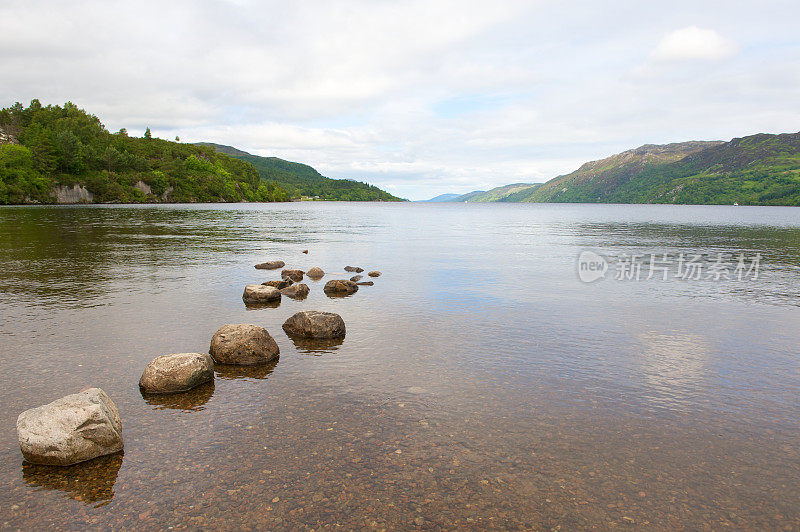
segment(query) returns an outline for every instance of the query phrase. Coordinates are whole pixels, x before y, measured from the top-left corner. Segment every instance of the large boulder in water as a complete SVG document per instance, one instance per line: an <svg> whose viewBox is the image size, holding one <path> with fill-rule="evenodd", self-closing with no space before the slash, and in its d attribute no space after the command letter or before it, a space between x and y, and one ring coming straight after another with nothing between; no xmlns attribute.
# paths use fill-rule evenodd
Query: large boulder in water
<svg viewBox="0 0 800 532"><path fill-rule="evenodd" d="M257 285L246 285L242 298L245 303L253 304L266 303L280 300L281 294L279 290L273 286Z"/></svg>
<svg viewBox="0 0 800 532"><path fill-rule="evenodd" d="M280 276L284 279L290 279L295 282L299 282L303 280L304 273L302 270L294 269L283 269Z"/></svg>
<svg viewBox="0 0 800 532"><path fill-rule="evenodd" d="M122 426L118 411L113 401L100 388L90 388L75 394L71 394L45 405L28 410L19 415L17 422L18 439L23 456L27 461L38 464L66 466L123 450Z"/></svg>
<svg viewBox="0 0 800 532"><path fill-rule="evenodd" d="M310 291L309 287L305 284L299 283L288 287L281 289L281 294L294 299L305 299L308 295Z"/></svg>
<svg viewBox="0 0 800 532"><path fill-rule="evenodd" d="M308 277L314 280L321 279L325 274L325 273L321 268L317 267L313 267L307 271L306 274Z"/></svg>
<svg viewBox="0 0 800 532"><path fill-rule="evenodd" d="M209 351L215 362L220 364L241 365L259 365L268 363L278 357L280 348L265 328L249 324L226 324L217 331L212 338Z"/></svg>
<svg viewBox="0 0 800 532"><path fill-rule="evenodd" d="M324 287L324 293L331 295L346 295L351 294L357 291L358 287L355 282L348 280L331 280L326 283Z"/></svg>
<svg viewBox="0 0 800 532"><path fill-rule="evenodd" d="M143 392L153 394L167 394L186 391L214 379L214 365L212 357L205 353L179 353L159 356L150 362L145 368L139 382L139 386Z"/></svg>
<svg viewBox="0 0 800 532"><path fill-rule="evenodd" d="M278 260L270 261L254 265L256 269L263 269L270 270L282 268L285 266L285 262Z"/></svg>
<svg viewBox="0 0 800 532"><path fill-rule="evenodd" d="M316 311L302 311L295 314L285 321L282 327L286 334L291 337L308 338L335 338L344 337L346 332L345 324L342 318L337 314L328 312Z"/></svg>

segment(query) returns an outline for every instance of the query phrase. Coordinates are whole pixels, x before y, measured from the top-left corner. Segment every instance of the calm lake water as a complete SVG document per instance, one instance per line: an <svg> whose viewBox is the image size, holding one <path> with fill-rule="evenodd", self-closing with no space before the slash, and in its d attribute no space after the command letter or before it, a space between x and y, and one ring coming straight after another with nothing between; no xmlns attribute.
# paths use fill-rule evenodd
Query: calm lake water
<svg viewBox="0 0 800 532"><path fill-rule="evenodd" d="M63 528L384 529L562 529L599 528L799 530L800 522L800 209L784 208L579 205L293 203L265 205L201 205L85 207L17 207L0 209L0 524L4 528ZM125 453L62 469L24 464L14 430L18 413L89 386L102 387L122 412ZM185 394L154 399L141 396L137 382L146 363L161 353L207 351L212 334L224 323L252 323L266 327L282 349L279 362L263 369L217 368L216 383ZM320 265L327 273L304 302L284 298L278 308L247 309L240 298L244 285L278 278L280 273L255 270L253 265L271 258L304 270ZM298 310L337 311L347 323L347 337L337 345L296 345L280 330L283 321ZM351 297L330 299L321 290L326 279L350 277L342 269L349 264L384 273ZM732 260L729 279L708 276L719 255L759 260L757 273L738 280ZM589 249L608 260L607 278L585 284L578 277L578 255ZM614 279L630 265L642 263L652 254L667 255L665 275L644 264L640 279ZM679 254L703 256L701 279L677 279Z"/></svg>

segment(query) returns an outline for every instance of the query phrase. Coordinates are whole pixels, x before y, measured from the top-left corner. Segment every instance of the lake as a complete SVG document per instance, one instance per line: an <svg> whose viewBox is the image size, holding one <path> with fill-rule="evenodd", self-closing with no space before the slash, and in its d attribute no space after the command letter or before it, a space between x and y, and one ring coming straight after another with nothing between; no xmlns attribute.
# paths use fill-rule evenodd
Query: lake
<svg viewBox="0 0 800 532"><path fill-rule="evenodd" d="M0 208L0 413L0 524L5 528L355 529L573 529L627 526L679 530L732 528L798 530L800 522L800 209L702 206L375 203L306 202L278 204L46 207ZM14 429L18 413L89 386L102 387L121 410L125 452L64 469L24 464ZM282 350L278 362L262 368L217 367L215 383L179 395L143 398L137 386L143 368L155 355L207 351L212 334L224 323L253 323L267 328ZM327 273L303 302L285 298L277 308L247 309L240 298L245 285L279 278L279 271L254 270L254 263L281 258L289 268L321 267ZM281 331L281 324L298 310L339 312L348 326L344 341L332 344L296 344ZM351 264L384 274L348 298L327 298L321 289L326 280L351 277L342 268ZM585 257L599 277L586 283Z"/></svg>

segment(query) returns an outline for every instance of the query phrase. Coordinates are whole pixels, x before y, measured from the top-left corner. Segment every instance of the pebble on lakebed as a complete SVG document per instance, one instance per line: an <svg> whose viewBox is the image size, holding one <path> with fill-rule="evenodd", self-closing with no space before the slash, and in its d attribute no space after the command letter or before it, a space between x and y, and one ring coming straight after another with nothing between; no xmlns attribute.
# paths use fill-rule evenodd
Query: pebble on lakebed
<svg viewBox="0 0 800 532"><path fill-rule="evenodd" d="M65 396L48 404L27 410L18 416L17 429L20 448L24 457L28 462L47 465L67 466L102 456L118 452L123 449L122 425L117 407L104 391L98 388L89 388L78 393Z"/></svg>
<svg viewBox="0 0 800 532"><path fill-rule="evenodd" d="M140 389L145 393L156 394L169 394L187 391L195 387L214 379L214 363L212 357L205 353L179 353L159 356L150 362L145 368L139 382Z"/></svg>
<svg viewBox="0 0 800 532"><path fill-rule="evenodd" d="M243 365L248 366L266 364L278 357L280 348L265 328L249 324L225 324L212 336L209 353L217 364Z"/></svg>
<svg viewBox="0 0 800 532"><path fill-rule="evenodd" d="M333 338L344 337L346 333L346 328L343 320L340 315L334 313L318 311L302 311L295 314L286 320L282 327L286 334L291 337L310 338Z"/></svg>

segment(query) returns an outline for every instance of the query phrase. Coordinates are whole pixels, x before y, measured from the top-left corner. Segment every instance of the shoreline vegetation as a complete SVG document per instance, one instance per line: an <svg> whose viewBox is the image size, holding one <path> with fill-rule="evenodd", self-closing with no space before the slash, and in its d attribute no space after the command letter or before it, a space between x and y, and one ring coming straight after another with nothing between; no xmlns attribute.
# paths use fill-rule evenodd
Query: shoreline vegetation
<svg viewBox="0 0 800 532"><path fill-rule="evenodd" d="M131 137L124 128L111 134L98 118L70 103L44 106L35 98L27 108L18 103L0 110L0 204L161 203L277 202L308 200L380 201L403 201L376 187L352 180L326 178L308 166L275 158L254 158L271 160L272 165L283 165L285 170L269 172L241 158L223 153L211 145L181 143L179 138L169 141L153 137L148 127L143 137ZM298 175L298 168L315 179L303 187L303 174Z"/></svg>

